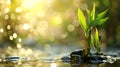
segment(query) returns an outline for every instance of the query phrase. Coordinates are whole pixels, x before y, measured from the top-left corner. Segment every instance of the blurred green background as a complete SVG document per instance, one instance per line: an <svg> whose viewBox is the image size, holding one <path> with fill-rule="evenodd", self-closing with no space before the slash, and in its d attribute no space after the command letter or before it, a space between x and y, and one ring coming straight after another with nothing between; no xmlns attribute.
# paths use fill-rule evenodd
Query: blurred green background
<svg viewBox="0 0 120 67"><path fill-rule="evenodd" d="M86 14L85 9L87 8L91 10L94 3L96 4L96 14L101 12L106 9L109 9L107 16L109 16L109 20L106 23L99 27L99 33L101 37L101 48L104 48L108 46L119 46L120 42L120 4L120 0L0 0L0 52L3 53L5 52L9 54L12 50L10 49L14 48L17 50L26 51L22 48L28 47L30 49L25 50L28 51L29 53L32 52L32 48L37 48L42 46L46 46L46 48L50 48L51 45L57 45L62 46L71 44L72 45L79 45L82 47L84 47L84 35L82 30L79 24L77 16L77 9L80 8L84 11L85 15Z"/></svg>

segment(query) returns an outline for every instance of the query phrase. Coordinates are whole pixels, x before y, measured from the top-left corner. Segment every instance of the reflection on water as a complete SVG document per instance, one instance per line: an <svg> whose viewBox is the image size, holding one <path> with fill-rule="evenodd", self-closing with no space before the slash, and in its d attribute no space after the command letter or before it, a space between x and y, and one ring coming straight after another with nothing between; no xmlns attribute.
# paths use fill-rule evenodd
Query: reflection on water
<svg viewBox="0 0 120 67"><path fill-rule="evenodd" d="M57 64L55 63L51 63L50 66L53 67L57 67Z"/></svg>
<svg viewBox="0 0 120 67"><path fill-rule="evenodd" d="M67 62L67 63L59 61L53 62L43 62L39 61L33 62L28 62L21 64L5 63L2 64L1 62L0 67L119 67L120 65L120 60L119 60L117 61L116 62L112 64L108 63L96 64L92 64L78 63L73 63Z"/></svg>
<svg viewBox="0 0 120 67"><path fill-rule="evenodd" d="M0 63L0 67L119 67L120 65L120 57L115 57L115 59L119 60L113 63L109 63L95 64L88 64L76 62L69 62L71 61L67 58L72 51L78 48L79 47L63 46L65 47L59 46L60 47L56 46L51 46L47 45L43 50L42 46L38 51L35 51L31 49L19 48L20 52L19 50L18 53L20 53L21 54L17 54L17 52L18 51L11 48L8 48L8 53L10 53L10 55L14 55L10 52L16 51L16 53L14 54L18 55L20 55L16 57L22 57L21 59L23 60L19 61L18 62L20 63L5 62L1 63L3 62ZM14 60L16 56L11 56L11 58L14 58ZM64 59L66 60L60 60L61 57ZM5 57L1 55L3 58ZM118 56L120 56L119 53ZM112 51L111 53L113 53ZM19 44L18 45L19 47ZM56 48L58 49L55 49ZM63 58L64 57L66 58Z"/></svg>

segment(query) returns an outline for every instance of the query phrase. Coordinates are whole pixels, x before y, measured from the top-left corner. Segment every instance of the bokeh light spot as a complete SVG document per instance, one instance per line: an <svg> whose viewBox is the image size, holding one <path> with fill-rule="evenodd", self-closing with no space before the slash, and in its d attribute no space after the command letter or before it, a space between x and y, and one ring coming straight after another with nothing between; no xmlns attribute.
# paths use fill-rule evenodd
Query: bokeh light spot
<svg viewBox="0 0 120 67"><path fill-rule="evenodd" d="M10 36L9 39L12 40L13 40L13 36Z"/></svg>
<svg viewBox="0 0 120 67"><path fill-rule="evenodd" d="M10 11L9 8L5 8L5 13L8 13Z"/></svg>
<svg viewBox="0 0 120 67"><path fill-rule="evenodd" d="M9 16L7 15L5 15L5 20L9 19Z"/></svg>
<svg viewBox="0 0 120 67"><path fill-rule="evenodd" d="M22 42L22 39L20 38L17 40L20 42Z"/></svg>
<svg viewBox="0 0 120 67"><path fill-rule="evenodd" d="M28 30L29 28L29 26L26 22L23 26L24 31L25 30Z"/></svg>
<svg viewBox="0 0 120 67"><path fill-rule="evenodd" d="M33 53L32 49L27 49L26 52L27 55L29 55Z"/></svg>
<svg viewBox="0 0 120 67"><path fill-rule="evenodd" d="M13 38L17 38L17 33L13 33Z"/></svg>
<svg viewBox="0 0 120 67"><path fill-rule="evenodd" d="M75 27L71 24L69 25L68 26L68 31L72 32L73 30L74 32Z"/></svg>
<svg viewBox="0 0 120 67"><path fill-rule="evenodd" d="M18 7L14 10L18 13L22 12L22 8Z"/></svg>
<svg viewBox="0 0 120 67"><path fill-rule="evenodd" d="M7 25L7 28L8 30L12 28L11 27L10 25Z"/></svg>
<svg viewBox="0 0 120 67"><path fill-rule="evenodd" d="M18 50L19 49L22 47L21 44L18 43L17 46Z"/></svg>
<svg viewBox="0 0 120 67"><path fill-rule="evenodd" d="M53 18L53 22L57 24L61 24L62 22L62 18L60 16L56 16Z"/></svg>
<svg viewBox="0 0 120 67"><path fill-rule="evenodd" d="M22 4L23 7L27 9L29 9L35 5L35 0L24 0L24 2Z"/></svg>
<svg viewBox="0 0 120 67"><path fill-rule="evenodd" d="M2 29L1 27L0 32L3 33L4 31L3 27Z"/></svg>
<svg viewBox="0 0 120 67"><path fill-rule="evenodd" d="M67 33L67 32L63 34L61 34L61 38L66 38L68 34Z"/></svg>
<svg viewBox="0 0 120 67"><path fill-rule="evenodd" d="M7 3L8 5L11 4L11 0L7 0Z"/></svg>
<svg viewBox="0 0 120 67"><path fill-rule="evenodd" d="M16 18L15 14L12 13L10 17L11 17L12 20L16 19Z"/></svg>

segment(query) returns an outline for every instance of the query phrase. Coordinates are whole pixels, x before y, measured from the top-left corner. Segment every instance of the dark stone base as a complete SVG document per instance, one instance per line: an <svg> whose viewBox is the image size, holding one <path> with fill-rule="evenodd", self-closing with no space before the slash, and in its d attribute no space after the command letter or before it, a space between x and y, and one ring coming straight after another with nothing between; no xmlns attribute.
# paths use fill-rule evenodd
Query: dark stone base
<svg viewBox="0 0 120 67"><path fill-rule="evenodd" d="M91 53L87 56L82 56L83 54L84 49L81 49L74 51L70 54L70 58L71 62L75 62L88 63L93 63L98 64L106 62L110 62L108 61L111 60L111 56L109 55L105 55L101 53L102 54L98 53Z"/></svg>

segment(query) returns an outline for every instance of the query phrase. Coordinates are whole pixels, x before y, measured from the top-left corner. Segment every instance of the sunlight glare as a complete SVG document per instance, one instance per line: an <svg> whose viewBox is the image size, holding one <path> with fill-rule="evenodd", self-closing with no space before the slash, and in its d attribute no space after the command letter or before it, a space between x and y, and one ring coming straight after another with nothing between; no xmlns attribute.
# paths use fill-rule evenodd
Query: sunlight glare
<svg viewBox="0 0 120 67"><path fill-rule="evenodd" d="M55 16L53 20L56 24L61 24L62 22L62 18L59 16Z"/></svg>
<svg viewBox="0 0 120 67"><path fill-rule="evenodd" d="M22 8L20 7L18 7L14 10L18 13L22 12Z"/></svg>
<svg viewBox="0 0 120 67"><path fill-rule="evenodd" d="M22 4L23 7L27 9L28 9L34 6L35 4L35 0L24 0L24 2Z"/></svg>
<svg viewBox="0 0 120 67"><path fill-rule="evenodd" d="M7 3L8 5L11 4L11 0L7 0Z"/></svg>

